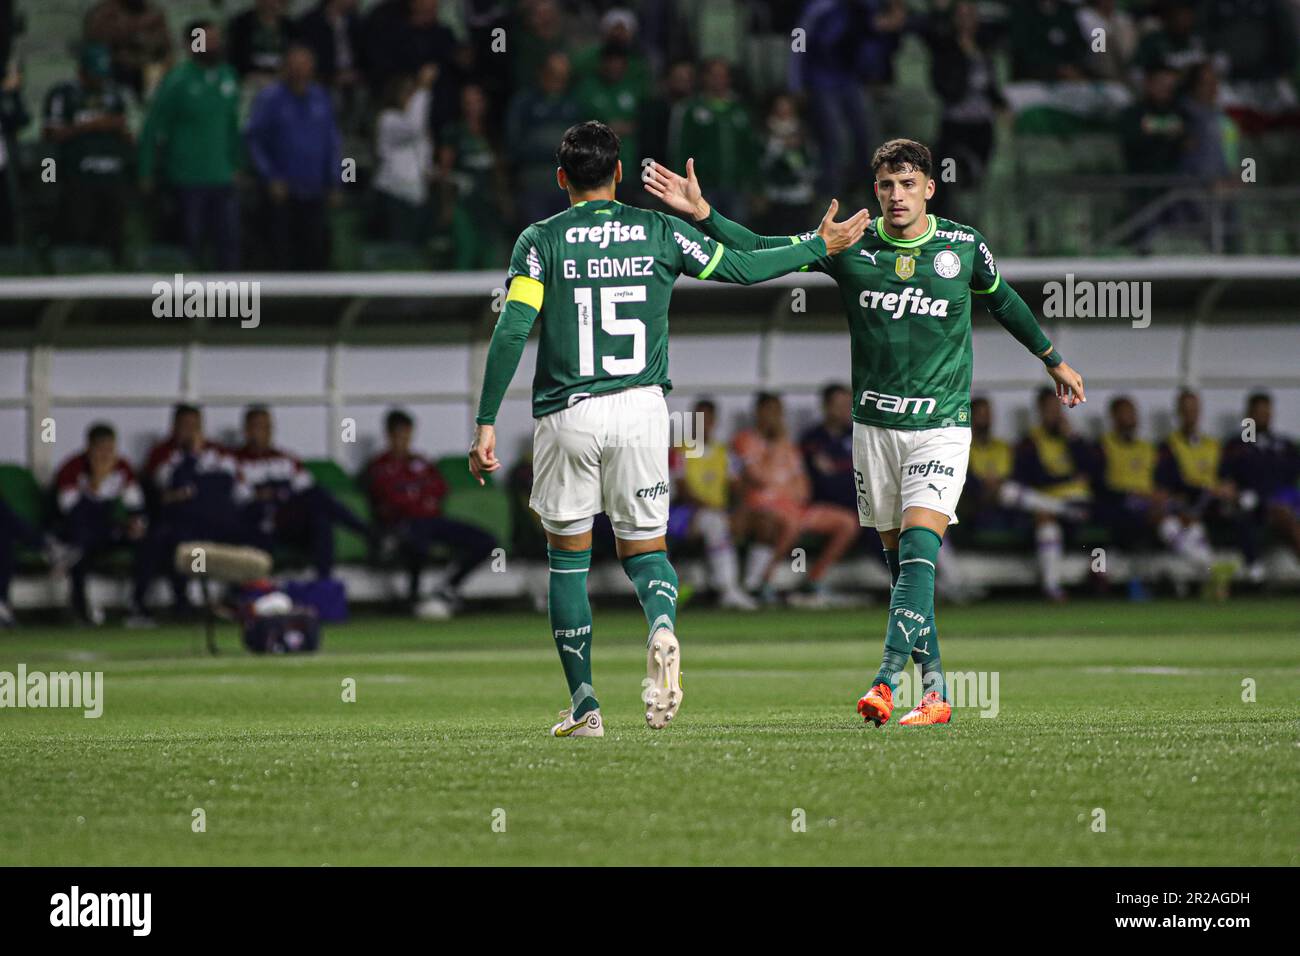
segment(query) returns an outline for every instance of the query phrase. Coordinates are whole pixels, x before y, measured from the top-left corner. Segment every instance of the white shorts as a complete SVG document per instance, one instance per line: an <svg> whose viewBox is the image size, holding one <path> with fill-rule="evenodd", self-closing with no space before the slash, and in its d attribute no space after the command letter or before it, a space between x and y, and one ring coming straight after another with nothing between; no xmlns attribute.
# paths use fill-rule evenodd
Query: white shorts
<svg viewBox="0 0 1300 956"><path fill-rule="evenodd" d="M956 508L966 477L971 439L970 428L952 426L920 430L892 429L855 422L853 426L853 459L860 525L890 532L901 527L902 512L911 507L923 507L946 515L956 525Z"/></svg>
<svg viewBox="0 0 1300 956"><path fill-rule="evenodd" d="M617 537L633 540L664 536L669 512L669 416L661 387L649 386L589 397L534 422L534 477L530 505L550 533L577 534L591 529L593 515L603 511L608 515Z"/></svg>

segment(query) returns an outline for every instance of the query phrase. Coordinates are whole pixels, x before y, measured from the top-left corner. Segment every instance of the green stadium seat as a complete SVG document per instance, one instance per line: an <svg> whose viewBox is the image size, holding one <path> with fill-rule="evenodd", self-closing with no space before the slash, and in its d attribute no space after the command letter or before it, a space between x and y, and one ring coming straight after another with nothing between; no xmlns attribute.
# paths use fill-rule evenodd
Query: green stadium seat
<svg viewBox="0 0 1300 956"><path fill-rule="evenodd" d="M24 248L16 246L0 246L0 275L13 277L37 275L43 272L39 259L31 252Z"/></svg>
<svg viewBox="0 0 1300 956"><path fill-rule="evenodd" d="M371 519L369 500L356 481L345 472L337 463L327 459L315 459L304 462L304 466L313 476L318 485L368 523ZM347 529L335 527L335 558L338 563L345 564L365 563L369 557L369 544L362 537Z"/></svg>
<svg viewBox="0 0 1300 956"><path fill-rule="evenodd" d="M409 244L388 242L368 242L362 244L360 252L360 268L365 271L425 271L430 267L427 257L422 250Z"/></svg>
<svg viewBox="0 0 1300 956"><path fill-rule="evenodd" d="M511 542L513 523L510 500L506 493L499 488L487 486L481 487L476 483L471 487L455 489L445 498L443 512L447 518L463 522L491 533L504 546Z"/></svg>
<svg viewBox="0 0 1300 956"><path fill-rule="evenodd" d="M15 464L0 464L0 498L21 518L38 529L45 528L47 513L47 499L33 474L26 467ZM18 566L20 570L27 571L43 569L45 564L40 556L24 547L20 547L18 553Z"/></svg>
<svg viewBox="0 0 1300 956"><path fill-rule="evenodd" d="M113 262L107 251L99 247L75 245L54 246L50 254L52 270L56 275L77 275L110 273L114 271Z"/></svg>
<svg viewBox="0 0 1300 956"><path fill-rule="evenodd" d="M153 244L134 249L128 256L128 266L132 272L173 274L194 271L194 261L186 250L178 246L162 244Z"/></svg>
<svg viewBox="0 0 1300 956"><path fill-rule="evenodd" d="M452 491L480 487L468 468L467 455L449 455L438 459L435 463ZM489 488L495 483L491 474L483 476Z"/></svg>

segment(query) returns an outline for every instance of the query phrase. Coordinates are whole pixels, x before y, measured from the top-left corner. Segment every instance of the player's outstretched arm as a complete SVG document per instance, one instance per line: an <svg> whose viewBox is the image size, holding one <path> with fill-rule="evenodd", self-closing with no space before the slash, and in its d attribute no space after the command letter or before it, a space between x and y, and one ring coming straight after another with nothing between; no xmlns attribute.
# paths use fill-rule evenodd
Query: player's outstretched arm
<svg viewBox="0 0 1300 956"><path fill-rule="evenodd" d="M719 242L707 267L695 275L699 278L742 284L752 284L795 271L839 253L859 240L870 220L869 212L862 210L840 223L835 221L839 203L833 199L817 232L809 241L753 251L734 250ZM679 232L699 234L678 220Z"/></svg>
<svg viewBox="0 0 1300 956"><path fill-rule="evenodd" d="M496 325L490 342L476 420L476 431L469 453L469 470L480 484L484 483L483 475L498 470L502 465L495 455L495 419L507 389L516 371L532 327L539 313L542 284L526 276L515 276L512 281L506 305Z"/></svg>
<svg viewBox="0 0 1300 956"><path fill-rule="evenodd" d="M986 304L996 320L1024 346L1044 362L1048 373L1055 383L1058 397L1063 404L1072 407L1086 401L1083 380L1080 374L1063 360L1043 331L1032 311L1015 290L997 274L993 289L986 293Z"/></svg>
<svg viewBox="0 0 1300 956"><path fill-rule="evenodd" d="M645 190L713 239L734 250L747 251L780 248L792 244L792 236L760 236L742 225L728 219L716 210L703 198L701 188L695 175L693 159L688 159L686 165L686 177L681 176L654 160L643 167L642 178Z"/></svg>

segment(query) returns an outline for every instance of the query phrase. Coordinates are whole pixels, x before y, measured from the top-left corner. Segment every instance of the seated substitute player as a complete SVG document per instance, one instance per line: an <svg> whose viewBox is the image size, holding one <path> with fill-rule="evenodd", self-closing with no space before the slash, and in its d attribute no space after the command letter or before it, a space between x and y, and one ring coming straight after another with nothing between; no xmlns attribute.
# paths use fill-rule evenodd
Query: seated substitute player
<svg viewBox="0 0 1300 956"><path fill-rule="evenodd" d="M303 545L310 551L314 569L319 578L326 579L332 575L334 563L334 526L339 523L367 539L371 537L370 527L326 490L317 485L312 475L296 457L272 445L273 425L270 411L264 406L250 406L244 413L244 445L235 452L243 481L252 494L247 521L252 542L267 551L272 551L278 541Z"/></svg>
<svg viewBox="0 0 1300 956"><path fill-rule="evenodd" d="M787 560L802 534L813 534L826 538L820 555L807 571L807 582L801 589L804 606L825 606L830 602L824 590L824 576L853 543L859 531L853 513L836 505L812 501L812 485L800 450L788 434L781 398L774 393L760 392L755 403L755 426L736 435L732 445L742 469L743 510L740 522L749 534L770 542L770 548L751 547L745 583L747 588L758 593L764 604L777 600L769 582L780 562Z"/></svg>
<svg viewBox="0 0 1300 956"><path fill-rule="evenodd" d="M175 546L185 541L208 540L232 544L248 544L248 530L242 519L243 509L252 498L248 488L241 481L235 456L226 448L204 437L202 413L197 406L181 403L174 408L171 436L151 450L144 474L156 506L145 541L147 568L167 571L173 591L176 612L187 613L190 609L186 581L171 568ZM131 621L145 627L149 622L142 591L136 595Z"/></svg>
<svg viewBox="0 0 1300 956"><path fill-rule="evenodd" d="M444 516L443 503L449 490L445 479L434 463L411 449L415 421L407 412L394 408L385 418L386 450L366 465L365 483L377 522L398 539L407 565L409 598L416 617L434 620L450 618L461 605L460 589L466 578L488 558L497 544L495 536L470 524ZM448 546L453 554L452 561L435 584L431 596L420 602L420 577L430 549L436 542Z"/></svg>
<svg viewBox="0 0 1300 956"><path fill-rule="evenodd" d="M1065 535L1062 520L1081 520L1086 517L1092 500L1097 454L1090 442L1073 434L1059 402L1057 392L1049 387L1042 387L1035 396L1038 422L1016 446L1012 474L1017 485L1030 491L1034 496L1035 539L1042 592L1049 600L1059 603L1067 599L1061 581ZM1056 509L1049 505L1052 501L1059 503Z"/></svg>
<svg viewBox="0 0 1300 956"><path fill-rule="evenodd" d="M699 427L698 448L674 447L670 454L670 471L673 481L667 536L674 541L695 538L703 539L711 584L718 596L719 606L733 610L749 611L757 609L757 603L740 588L737 552L732 532L732 517L728 507L736 477L733 460L725 443L717 440L717 406L711 399L701 399L694 405L693 416Z"/></svg>
<svg viewBox="0 0 1300 956"><path fill-rule="evenodd" d="M1157 451L1154 443L1138 437L1138 412L1132 398L1118 394L1109 403L1111 428L1101 439L1100 480L1094 512L1109 528L1112 543L1117 547L1137 549L1148 543L1154 535L1174 553L1197 580L1204 579L1210 571L1212 554L1201 522L1183 521L1166 492L1156 481ZM1136 601L1148 596L1132 562L1128 585L1129 596Z"/></svg>
<svg viewBox="0 0 1300 956"><path fill-rule="evenodd" d="M883 212L855 246L836 258L820 257L812 266L837 280L849 327L854 402L854 454L860 522L879 531L892 569L897 561L882 662L869 692L858 701L858 713L878 726L888 720L893 708L892 687L910 657L923 657L923 680L929 687L920 705L900 721L909 725L947 723L951 718L934 620L935 563L946 527L953 521L967 466L972 355L970 314L973 295L981 295L995 317L1024 346L1043 361L1063 403L1072 406L1084 400L1082 378L1062 360L1021 298L1002 280L986 241L974 228L928 214L925 207L935 190L929 149L916 141L897 139L883 144L871 159L875 193ZM688 214L708 235L735 248L775 248L803 243L803 236L759 236L720 215L703 199L691 159L684 178L653 162L642 175L648 191L676 211Z"/></svg>
<svg viewBox="0 0 1300 956"><path fill-rule="evenodd" d="M769 279L839 252L858 239L868 217L864 210L842 223L834 223L835 202L807 244L766 252L743 252L727 248L674 217L621 204L613 198L622 176L618 137L603 123L589 121L567 129L557 151L557 184L569 194L570 209L527 227L516 242L509 269L507 303L491 338L469 467L476 476L499 469L494 421L533 324L540 319L541 332L533 388L535 478L530 503L542 521L548 540L550 625L570 691L571 705L551 731L554 736L604 736L599 706L591 683L592 621L586 586L594 514L605 511L613 526L618 554L642 604L648 626L648 671L643 698L648 726L661 729L674 717L682 699L676 626L677 576L667 557L665 536L669 512L668 415L663 393L668 389L668 309L673 283L679 274L748 284Z"/></svg>
<svg viewBox="0 0 1300 956"><path fill-rule="evenodd" d="M79 560L70 568L71 604L76 615L84 622L97 626L103 623L103 611L89 602L86 590L87 566L100 554L125 545L131 550L133 562L133 588L128 622L148 625L149 619L140 615L152 571L148 561L153 557L144 542L147 525L143 492L129 464L118 452L116 433L109 424L95 423L87 430L86 450L62 463L55 478L55 497L61 538L80 552Z"/></svg>
<svg viewBox="0 0 1300 956"><path fill-rule="evenodd" d="M1166 494L1184 529L1201 529L1183 532L1208 539L1210 526L1220 530L1231 523L1231 493L1226 484L1218 478L1223 446L1217 439L1200 431L1201 405L1199 394L1189 389L1181 389L1176 401L1177 426L1159 446L1156 470L1156 483ZM1222 600L1228 596L1232 576L1236 569L1235 561L1212 561L1209 592ZM1242 535L1241 547L1249 548L1250 537ZM1248 564L1255 560L1253 552L1246 551L1245 557Z"/></svg>
<svg viewBox="0 0 1300 956"><path fill-rule="evenodd" d="M1300 558L1300 445L1273 430L1273 408L1271 396L1263 392L1255 392L1248 397L1242 431L1224 444L1220 475L1229 483L1243 517L1241 524L1246 537L1254 538L1263 527L1268 527ZM1257 562L1247 570L1251 581L1262 580L1263 566Z"/></svg>

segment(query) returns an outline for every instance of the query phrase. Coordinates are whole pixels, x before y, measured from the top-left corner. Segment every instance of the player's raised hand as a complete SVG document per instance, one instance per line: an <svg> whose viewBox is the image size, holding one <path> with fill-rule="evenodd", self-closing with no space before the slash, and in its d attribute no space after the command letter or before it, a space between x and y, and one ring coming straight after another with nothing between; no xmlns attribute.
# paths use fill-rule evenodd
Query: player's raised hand
<svg viewBox="0 0 1300 956"><path fill-rule="evenodd" d="M501 462L495 457L495 429L493 425L478 425L468 458L469 470L473 477L478 480L480 485L484 484L483 475L498 470L501 466Z"/></svg>
<svg viewBox="0 0 1300 956"><path fill-rule="evenodd" d="M711 211L709 204L703 199L701 189L695 175L693 157L686 161L686 177L681 176L657 162L652 160L643 167L642 180L646 191L662 201L673 211L698 221L707 218Z"/></svg>
<svg viewBox="0 0 1300 956"><path fill-rule="evenodd" d="M835 222L834 219L838 212L838 200L833 198L827 211L816 233L826 242L828 254L835 255L851 246L861 238L871 219L869 211L865 209L860 210L852 216L842 222Z"/></svg>
<svg viewBox="0 0 1300 956"><path fill-rule="evenodd" d="M1083 379L1079 373L1063 361L1056 366L1047 368L1049 376L1054 380L1059 401L1064 405L1071 408L1086 401Z"/></svg>

